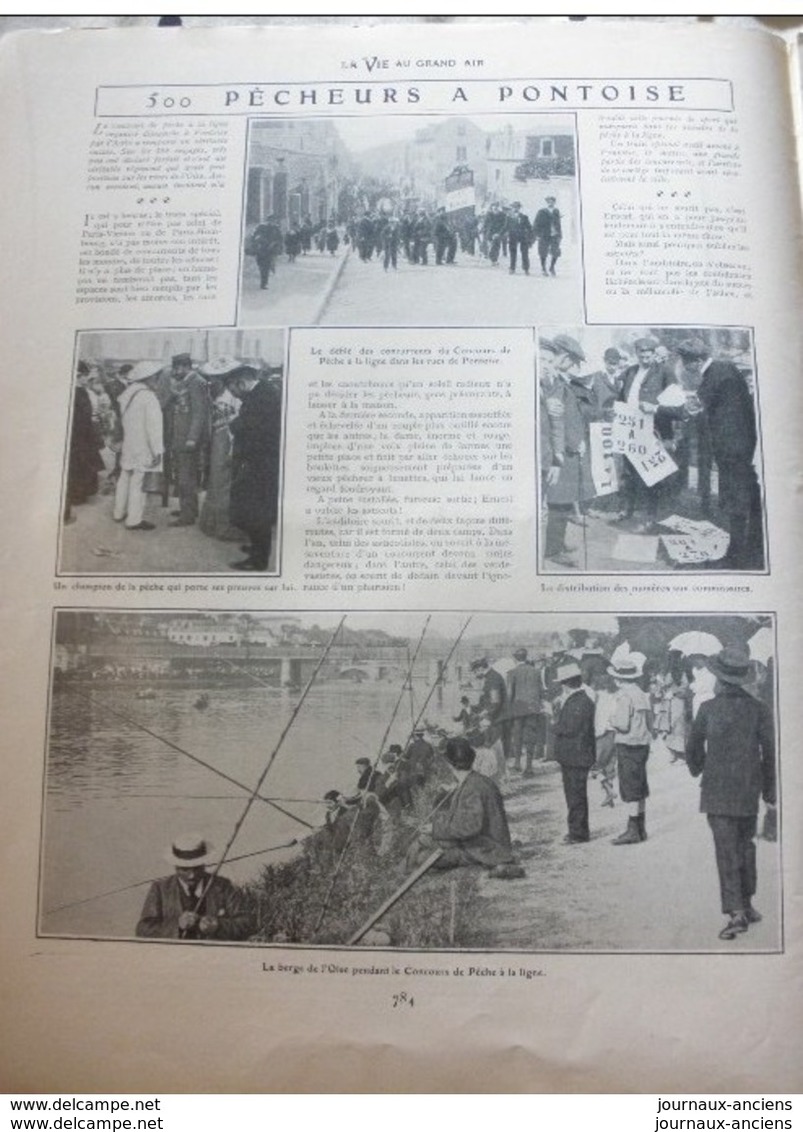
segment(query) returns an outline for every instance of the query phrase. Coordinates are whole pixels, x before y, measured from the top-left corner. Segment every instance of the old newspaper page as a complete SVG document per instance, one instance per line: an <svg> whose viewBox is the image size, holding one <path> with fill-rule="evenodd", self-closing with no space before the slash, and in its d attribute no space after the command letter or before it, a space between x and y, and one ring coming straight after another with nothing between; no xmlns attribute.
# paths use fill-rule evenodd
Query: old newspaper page
<svg viewBox="0 0 803 1132"><path fill-rule="evenodd" d="M16 34L1 42L6 354L3 463L3 747L2 1086L10 1091L800 1091L801 874L799 657L800 207L786 44L768 35L618 26L533 28L489 22L458 27L175 29Z"/></svg>

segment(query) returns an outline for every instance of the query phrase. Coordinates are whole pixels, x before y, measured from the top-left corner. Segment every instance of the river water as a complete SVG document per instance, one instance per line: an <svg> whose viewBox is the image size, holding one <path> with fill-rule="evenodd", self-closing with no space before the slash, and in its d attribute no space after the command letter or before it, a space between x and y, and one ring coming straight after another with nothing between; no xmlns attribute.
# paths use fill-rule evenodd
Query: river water
<svg viewBox="0 0 803 1132"><path fill-rule="evenodd" d="M46 935L115 938L131 938L149 885L140 882L173 872L164 855L174 835L197 830L222 850L300 697L284 689L264 687L155 687L155 699L137 699L135 683L63 688L52 696L40 888L40 931ZM280 800L285 810L314 825L322 825L325 810L319 801L328 789L355 790L357 757L375 758L399 696L398 682L325 682L312 687L277 755L260 793ZM256 799L228 856L256 853L306 835L307 828ZM406 741L413 720L431 689L425 682L414 681L413 693L404 696L386 743ZM227 863L221 872L239 884L256 878L264 865L289 857L292 848ZM459 690L452 686L433 695L424 716L434 723L446 723L454 713ZM242 790L161 741L165 739L245 785ZM209 707L201 711L193 705L202 690L209 695ZM131 718L128 723L107 709Z"/></svg>

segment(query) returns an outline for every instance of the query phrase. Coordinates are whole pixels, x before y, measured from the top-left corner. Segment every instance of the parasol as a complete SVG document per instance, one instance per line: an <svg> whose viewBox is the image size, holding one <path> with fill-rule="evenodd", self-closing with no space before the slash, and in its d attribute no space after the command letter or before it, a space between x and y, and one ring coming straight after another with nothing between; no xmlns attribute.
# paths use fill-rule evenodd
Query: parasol
<svg viewBox="0 0 803 1132"><path fill-rule="evenodd" d="M668 646L669 650L678 651L685 656L689 656L697 654L710 657L719 653L723 646L719 639L712 634L700 631L690 631L680 634L671 641Z"/></svg>

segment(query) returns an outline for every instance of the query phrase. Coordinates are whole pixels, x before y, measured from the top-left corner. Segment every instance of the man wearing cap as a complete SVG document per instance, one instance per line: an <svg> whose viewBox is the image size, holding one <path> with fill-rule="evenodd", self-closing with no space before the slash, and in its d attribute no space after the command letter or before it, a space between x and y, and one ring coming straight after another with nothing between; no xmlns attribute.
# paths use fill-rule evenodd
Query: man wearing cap
<svg viewBox="0 0 803 1132"><path fill-rule="evenodd" d="M176 527L193 526L198 517L198 495L203 460L209 445L211 421L211 404L207 383L194 368L189 353L180 353L172 358L173 397L172 404L171 439L172 462L179 502L179 506L170 525Z"/></svg>
<svg viewBox="0 0 803 1132"><path fill-rule="evenodd" d="M508 714L510 719L510 755L515 770L522 770L522 754L525 757L524 777L533 777L533 761L537 751L542 759L545 734L545 721L543 711L541 673L529 659L527 649L522 647L514 650L513 659L518 663L507 673Z"/></svg>
<svg viewBox="0 0 803 1132"><path fill-rule="evenodd" d="M692 726L686 750L687 766L694 777L701 776L700 811L706 813L713 836L719 880L722 912L730 918L718 936L724 940L732 940L762 919L751 903L757 888L755 840L760 797L771 807L777 805L773 719L771 709L748 692L746 686L752 680L752 667L749 656L744 650L726 647L708 662L717 680L714 698L702 704Z"/></svg>
<svg viewBox="0 0 803 1132"><path fill-rule="evenodd" d="M534 234L537 244L539 258L543 275L556 276L555 266L561 253L562 229L561 215L556 206L556 198L548 195L545 199L545 206L536 213L533 226Z"/></svg>
<svg viewBox="0 0 803 1132"><path fill-rule="evenodd" d="M509 272L514 275L517 265L517 252L520 252L522 268L525 275L529 275L530 265L529 250L533 240L533 230L530 220L521 210L521 204L518 200L511 205L511 212L507 219L509 266Z"/></svg>
<svg viewBox="0 0 803 1132"><path fill-rule="evenodd" d="M657 404L659 396L669 385L677 383L677 378L668 366L658 360L659 341L647 335L636 340L634 347L638 362L625 369L621 377L621 389L617 399L633 410L648 414L652 417L654 432L665 444L671 444L673 439L672 426L675 412ZM623 470L622 492L625 508L623 519L632 519L637 509L644 508L647 516L637 529L638 533L652 533L656 525L660 500L666 490L665 480L648 487L633 466L625 459Z"/></svg>
<svg viewBox="0 0 803 1132"><path fill-rule="evenodd" d="M435 754L433 746L426 740L424 729L416 728L413 733L413 738L402 757L402 761L406 766L413 786L420 790L426 783L433 773L435 762Z"/></svg>
<svg viewBox="0 0 803 1132"><path fill-rule="evenodd" d="M252 930L251 917L246 907L243 895L230 881L218 875L214 877L207 872L207 866L215 861L215 849L207 839L194 834L175 838L165 858L175 869L175 874L153 881L147 896L136 929L137 937L193 940L238 941L248 937Z"/></svg>
<svg viewBox="0 0 803 1132"><path fill-rule="evenodd" d="M614 681L617 689L607 720L614 732L620 799L630 807L627 826L624 832L612 841L613 845L626 845L639 843L647 839L646 824L646 802L649 792L646 769L652 736L653 717L650 698L637 683L642 677L645 658L642 653L631 652L607 668Z"/></svg>
<svg viewBox="0 0 803 1132"><path fill-rule="evenodd" d="M163 416L159 401L152 387L162 368L161 361L140 361L125 374L127 383L118 400L122 430L122 443L120 455L120 472L115 491L113 516L115 521L124 523L127 530L152 531L156 525L143 519L147 497L143 489L145 472L161 470L163 454Z"/></svg>
<svg viewBox="0 0 803 1132"><path fill-rule="evenodd" d="M565 845L586 842L590 839L587 790L588 774L596 759L595 730L595 705L583 686L582 672L578 664L572 661L559 666L554 677L561 686L561 694L555 706L555 716L553 725L554 759L560 764L567 807L568 832L564 838Z"/></svg>
<svg viewBox="0 0 803 1132"><path fill-rule="evenodd" d="M437 846L442 850L440 858L433 864L435 869L449 869L465 866L480 865L488 870L490 876L500 879L516 879L524 876L524 870L516 860L512 848L507 818L501 793L492 779L473 770L475 751L465 738L450 738L445 743L443 753L458 783L434 814L430 836L423 836L414 843L408 855L408 867L415 867Z"/></svg>
<svg viewBox="0 0 803 1132"><path fill-rule="evenodd" d="M259 379L255 368L234 358L224 357L206 367L206 372L219 372L229 390L240 402L240 411L229 425L233 440L231 468L230 519L233 526L245 532L250 540L246 558L229 564L234 570L263 571L269 567L273 526L278 516L278 493L281 453L281 395L272 385Z"/></svg>
<svg viewBox="0 0 803 1132"><path fill-rule="evenodd" d="M707 435L718 471L719 506L725 515L730 541L725 557L713 565L731 569L764 569L763 523L761 493L754 461L758 437L754 400L745 377L731 361L712 360L711 351L702 339L689 339L677 346L687 380L697 385L696 396L701 406Z"/></svg>
<svg viewBox="0 0 803 1132"><path fill-rule="evenodd" d="M470 667L474 676L482 681L480 696L476 706L477 710L484 718L486 725L484 741L488 747L496 748L501 757L500 766L504 771L509 745L509 732L507 708L507 687L505 679L496 669L491 666L486 656L473 661Z"/></svg>
<svg viewBox="0 0 803 1132"><path fill-rule="evenodd" d="M594 487L586 435L586 427L572 382L585 355L579 343L569 335L559 334L552 339L540 339L540 441L542 489L547 508L544 557L560 565L576 566L577 562L566 545L567 525L576 505L594 498Z"/></svg>

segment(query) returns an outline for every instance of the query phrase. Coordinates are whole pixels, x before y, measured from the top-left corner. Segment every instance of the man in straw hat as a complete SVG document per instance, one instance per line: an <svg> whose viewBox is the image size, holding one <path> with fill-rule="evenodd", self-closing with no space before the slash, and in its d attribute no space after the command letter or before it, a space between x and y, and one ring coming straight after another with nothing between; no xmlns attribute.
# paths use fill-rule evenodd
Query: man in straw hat
<svg viewBox="0 0 803 1132"><path fill-rule="evenodd" d="M646 840L646 802L649 792L646 769L652 735L652 712L650 698L638 684L643 674L644 654L631 652L623 655L608 667L608 671L616 685L616 695L610 712L609 721L614 731L620 796L622 801L631 805L626 830L611 842L616 845L635 844Z"/></svg>
<svg viewBox="0 0 803 1132"><path fill-rule="evenodd" d="M564 791L567 807L568 832L564 838L565 845L586 842L590 839L587 786L589 772L596 759L595 732L595 706L585 689L580 667L574 660L558 666L554 678L561 686L561 695L557 702L553 727L554 745L554 757L561 767Z"/></svg>
<svg viewBox="0 0 803 1132"><path fill-rule="evenodd" d="M153 881L145 901L136 930L137 937L170 939L231 941L244 940L252 931L251 921L241 892L228 880L218 875L212 878L206 867L215 861L215 849L208 840L196 833L175 838L166 854L166 860L176 868L172 875Z"/></svg>
<svg viewBox="0 0 803 1132"><path fill-rule="evenodd" d="M730 918L719 934L719 939L732 940L762 919L751 903L757 888L756 850L755 841L760 797L772 808L776 803L776 783L773 718L770 708L747 691L746 686L752 678L752 666L748 654L740 649L727 647L707 662L717 679L714 698L702 704L693 723L686 750L687 763L692 776L701 776L700 810L706 814L713 835L720 886L722 912Z"/></svg>
<svg viewBox="0 0 803 1132"><path fill-rule="evenodd" d="M115 521L124 523L126 528L133 531L153 531L156 525L143 519L147 496L143 489L146 472L161 470L163 454L163 415L159 401L153 389L153 384L163 368L161 361L140 361L125 374L126 386L120 395L118 402L123 435L120 456L120 474L116 485L113 515Z"/></svg>

